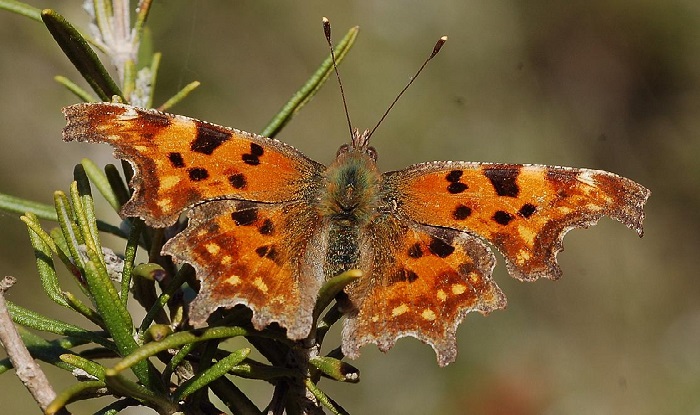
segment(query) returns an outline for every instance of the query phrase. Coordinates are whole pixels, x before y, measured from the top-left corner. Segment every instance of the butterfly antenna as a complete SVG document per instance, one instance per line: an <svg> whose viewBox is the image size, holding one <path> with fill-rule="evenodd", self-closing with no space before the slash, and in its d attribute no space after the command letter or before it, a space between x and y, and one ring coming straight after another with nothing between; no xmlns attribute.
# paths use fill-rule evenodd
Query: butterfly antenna
<svg viewBox="0 0 700 415"><path fill-rule="evenodd" d="M323 17L323 27L325 36L329 47L334 70L338 82L342 100L347 121L350 132L351 138L354 138L354 134L350 118L346 100L343 87L337 66L334 50L331 40L331 26L329 20L325 17Z"/></svg>
<svg viewBox="0 0 700 415"><path fill-rule="evenodd" d="M369 139L380 125L401 97L410 86L415 80L422 71L429 61L433 59L438 53L447 40L447 36L442 36L436 43L430 55L423 63L413 77L412 76L406 86L402 89L374 127L369 133L367 137Z"/></svg>

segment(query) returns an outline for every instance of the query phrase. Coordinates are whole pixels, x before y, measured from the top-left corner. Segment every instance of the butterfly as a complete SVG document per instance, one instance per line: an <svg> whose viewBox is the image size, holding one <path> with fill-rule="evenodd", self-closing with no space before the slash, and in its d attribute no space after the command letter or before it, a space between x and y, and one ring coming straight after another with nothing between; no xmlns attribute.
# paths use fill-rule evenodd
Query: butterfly
<svg viewBox="0 0 700 415"><path fill-rule="evenodd" d="M277 322L292 340L308 337L313 322L312 313L319 288L327 279L350 269L361 269L363 276L345 289L349 303L342 333L342 352L351 359L357 357L361 346L373 343L386 352L401 337L412 336L432 346L442 367L456 359L456 327L470 311L485 314L505 307L507 299L491 277L496 260L486 241L503 254L509 274L522 281L559 278L562 272L556 260L565 233L574 228L591 226L606 214L642 235L643 207L651 192L633 181L606 171L541 165L440 161L412 165L402 170L381 173L377 167L377 152L369 143L369 132L354 131L351 142L340 147L334 161L325 167L284 142L182 116L115 103L85 103L62 109L68 121L63 133L63 140L108 143L115 148L115 157L128 160L137 171L130 184L136 190L121 212L124 217L139 217L152 227L172 226L186 210L189 225L165 244L162 253L193 266L202 287L188 309L191 324L201 326L215 309L243 304L253 311L252 323L256 330Z"/></svg>

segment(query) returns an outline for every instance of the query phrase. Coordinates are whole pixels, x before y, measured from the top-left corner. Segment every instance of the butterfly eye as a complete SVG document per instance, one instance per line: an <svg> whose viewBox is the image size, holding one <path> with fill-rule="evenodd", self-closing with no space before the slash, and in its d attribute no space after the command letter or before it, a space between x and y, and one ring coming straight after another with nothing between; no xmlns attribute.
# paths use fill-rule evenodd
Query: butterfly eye
<svg viewBox="0 0 700 415"><path fill-rule="evenodd" d="M344 153L346 153L350 150L350 146L347 144L343 144L338 150L336 156L337 157Z"/></svg>
<svg viewBox="0 0 700 415"><path fill-rule="evenodd" d="M371 146L368 146L366 150L367 155L374 161L376 162L377 160L377 152L375 148Z"/></svg>

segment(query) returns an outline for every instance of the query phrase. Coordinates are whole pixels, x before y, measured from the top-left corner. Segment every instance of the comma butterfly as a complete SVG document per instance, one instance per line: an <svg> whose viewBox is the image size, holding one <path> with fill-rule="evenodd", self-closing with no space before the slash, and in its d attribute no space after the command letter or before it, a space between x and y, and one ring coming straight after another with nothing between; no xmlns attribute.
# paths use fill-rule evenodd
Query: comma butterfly
<svg viewBox="0 0 700 415"><path fill-rule="evenodd" d="M506 307L505 296L490 276L497 260L485 241L503 253L509 274L522 281L560 278L561 272L556 260L565 233L574 228L591 226L606 214L642 235L643 206L651 192L633 181L605 171L540 165L446 161L417 164L398 171L381 173L376 166L377 152L368 144L371 133L354 130L350 144L343 145L327 167L310 159L296 149L277 140L181 116L115 103L76 104L62 109L68 121L63 133L64 140L109 143L115 148L115 156L130 161L137 173L130 183L136 191L120 212L124 217L142 217L149 226L162 227L174 224L184 210L190 219L187 228L167 242L162 252L194 267L202 288L189 308L191 324L202 325L215 309L243 304L253 310L252 324L259 330L274 322L285 328L290 339L302 339L310 334L315 300L322 283L348 269L361 269L363 276L345 289L350 305L342 333L342 352L353 359L362 345L373 343L386 352L400 337L413 336L432 346L442 367L456 359L456 328L469 311L485 313Z"/></svg>

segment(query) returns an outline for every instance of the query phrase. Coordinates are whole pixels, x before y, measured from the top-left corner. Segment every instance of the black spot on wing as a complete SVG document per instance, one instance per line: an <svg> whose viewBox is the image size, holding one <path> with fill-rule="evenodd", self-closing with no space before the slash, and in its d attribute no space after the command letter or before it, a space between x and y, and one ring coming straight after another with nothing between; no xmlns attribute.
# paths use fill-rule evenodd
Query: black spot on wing
<svg viewBox="0 0 700 415"><path fill-rule="evenodd" d="M414 258L419 258L423 256L423 254L420 243L416 243L409 248L407 253L409 257Z"/></svg>
<svg viewBox="0 0 700 415"><path fill-rule="evenodd" d="M262 258L267 258L273 261L277 261L275 260L278 259L278 253L275 246L273 245L267 245L263 246L257 247L255 251L258 256Z"/></svg>
<svg viewBox="0 0 700 415"><path fill-rule="evenodd" d="M197 134L196 138L191 144L191 150L202 154L211 155L217 147L218 147L226 141L230 139L231 134L228 132L213 128L212 126L201 122L196 123Z"/></svg>
<svg viewBox="0 0 700 415"><path fill-rule="evenodd" d="M237 173L229 176L228 178L230 185L236 189L244 189L247 185L247 181L245 175L241 173Z"/></svg>
<svg viewBox="0 0 700 415"><path fill-rule="evenodd" d="M390 276L388 281L389 285L401 282L406 282L411 283L415 281L419 278L417 274L409 269L401 268L394 274Z"/></svg>
<svg viewBox="0 0 700 415"><path fill-rule="evenodd" d="M255 166L260 164L260 158L264 153L263 147L255 143L250 144L251 149L250 153L245 153L241 156L244 163Z"/></svg>
<svg viewBox="0 0 700 415"><path fill-rule="evenodd" d="M191 181L195 181L196 182L204 180L208 178L209 174L207 170L203 168L192 168L188 170L188 174Z"/></svg>
<svg viewBox="0 0 700 415"><path fill-rule="evenodd" d="M181 153L177 152L171 152L168 154L168 158L173 168L181 168L185 167L184 159L183 158Z"/></svg>
<svg viewBox="0 0 700 415"><path fill-rule="evenodd" d="M455 249L453 246L438 238L433 237L430 242L429 247L430 252L437 256L441 258L445 258L453 253Z"/></svg>
<svg viewBox="0 0 700 415"><path fill-rule="evenodd" d="M264 150L263 147L255 143L251 143L251 154L258 157L262 156L264 154Z"/></svg>
<svg viewBox="0 0 700 415"><path fill-rule="evenodd" d="M455 183L459 182L463 174L463 170L453 170L445 176L446 180L451 183Z"/></svg>
<svg viewBox="0 0 700 415"><path fill-rule="evenodd" d="M463 192L469 188L466 184L460 182L456 182L454 183L450 183L447 188L448 192L452 194L458 194Z"/></svg>
<svg viewBox="0 0 700 415"><path fill-rule="evenodd" d="M270 235L275 232L274 231L274 226L273 222L269 219L265 219L262 225L258 228L258 232L263 235Z"/></svg>
<svg viewBox="0 0 700 415"><path fill-rule="evenodd" d="M471 215L472 211L473 210L469 207L464 205L458 205L454 210L452 213L452 217L456 220L463 220L467 218Z"/></svg>
<svg viewBox="0 0 700 415"><path fill-rule="evenodd" d="M506 212L498 210L494 215L493 218L494 222L495 221L499 224L504 226L509 224L514 218L514 216Z"/></svg>
<svg viewBox="0 0 700 415"><path fill-rule="evenodd" d="M529 203L527 203L522 206L518 212L519 215L527 219L528 218L533 215L536 211L536 206L533 205Z"/></svg>
<svg viewBox="0 0 700 415"><path fill-rule="evenodd" d="M519 188L516 181L520 171L520 168L490 168L484 169L483 173L490 181L496 192L500 196L517 197L519 193Z"/></svg>
<svg viewBox="0 0 700 415"><path fill-rule="evenodd" d="M460 182L461 178L463 175L463 170L451 170L445 177L445 178L449 184L447 187L448 192L452 194L458 194L463 192L468 189L468 185Z"/></svg>
<svg viewBox="0 0 700 415"><path fill-rule="evenodd" d="M239 226L248 226L252 224L257 221L258 217L258 212L257 208L245 208L247 209L240 210L232 213L231 216L235 223Z"/></svg>

